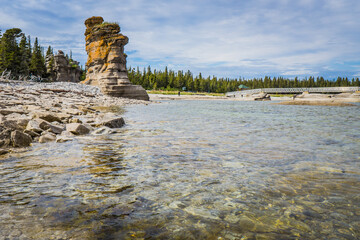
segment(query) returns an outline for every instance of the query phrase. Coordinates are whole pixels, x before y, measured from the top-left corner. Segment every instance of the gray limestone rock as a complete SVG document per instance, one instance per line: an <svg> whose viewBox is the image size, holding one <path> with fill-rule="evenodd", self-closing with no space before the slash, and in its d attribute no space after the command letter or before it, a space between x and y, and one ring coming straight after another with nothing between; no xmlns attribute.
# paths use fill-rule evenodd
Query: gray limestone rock
<svg viewBox="0 0 360 240"><path fill-rule="evenodd" d="M44 130L48 130L46 131L51 132L55 134L59 134L66 129L63 128L65 127L55 125L48 122L44 120L42 120L39 125L40 128Z"/></svg>
<svg viewBox="0 0 360 240"><path fill-rule="evenodd" d="M79 123L68 123L70 124L66 124L66 131L70 132L76 135L81 135L88 134L90 131L90 129L83 125Z"/></svg>
<svg viewBox="0 0 360 240"><path fill-rule="evenodd" d="M38 137L41 135L39 133L29 130L25 129L24 132L25 133L31 136L33 138Z"/></svg>
<svg viewBox="0 0 360 240"><path fill-rule="evenodd" d="M56 135L48 132L44 134L45 135L40 136L39 141L41 143L52 142L56 141Z"/></svg>
<svg viewBox="0 0 360 240"><path fill-rule="evenodd" d="M8 129L15 130L22 130L23 128L22 126L18 125L18 124L17 120L2 120L0 124L4 127Z"/></svg>
<svg viewBox="0 0 360 240"><path fill-rule="evenodd" d="M25 133L21 132L17 130L16 130L12 132L11 133L11 140L13 147L25 147L30 146L31 142L32 144L32 140L31 136Z"/></svg>
<svg viewBox="0 0 360 240"><path fill-rule="evenodd" d="M0 109L0 114L5 115L5 116L13 113L24 114L28 113L27 112L23 110L17 109L7 108L5 109Z"/></svg>
<svg viewBox="0 0 360 240"><path fill-rule="evenodd" d="M113 119L109 120L106 120L99 125L105 126L111 128L121 128L124 124L125 126L125 122L123 118L121 117Z"/></svg>
<svg viewBox="0 0 360 240"><path fill-rule="evenodd" d="M27 125L26 128L26 130L38 133L41 133L43 131L40 127L39 124L40 124L39 120L35 119L31 120L30 120Z"/></svg>
<svg viewBox="0 0 360 240"><path fill-rule="evenodd" d="M60 123L62 123L61 119L57 116L57 114L49 112L39 111L35 112L33 112L33 118L39 118L49 122L53 122L56 121Z"/></svg>
<svg viewBox="0 0 360 240"><path fill-rule="evenodd" d="M5 117L4 117L3 121L8 120L14 121L15 120L17 127L17 128L21 129L19 128L25 129L28 123L31 118L28 115L16 113L11 113L13 114L10 114ZM1 123L1 119L0 121Z"/></svg>

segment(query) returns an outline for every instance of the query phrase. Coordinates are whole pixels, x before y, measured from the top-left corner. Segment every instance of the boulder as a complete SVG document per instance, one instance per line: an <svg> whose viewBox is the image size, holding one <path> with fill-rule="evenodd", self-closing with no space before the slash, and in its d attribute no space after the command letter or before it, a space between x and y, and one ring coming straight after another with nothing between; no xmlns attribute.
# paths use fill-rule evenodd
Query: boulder
<svg viewBox="0 0 360 240"><path fill-rule="evenodd" d="M38 137L41 135L39 133L29 130L25 129L24 132L25 133L31 136L33 138Z"/></svg>
<svg viewBox="0 0 360 240"><path fill-rule="evenodd" d="M15 121L18 129L25 129L27 125L27 124L31 118L29 116L17 113L14 113L7 115L5 119L4 117L2 121L0 119L0 122L8 120L13 121Z"/></svg>
<svg viewBox="0 0 360 240"><path fill-rule="evenodd" d="M56 114L58 118L59 117L63 122L68 122L70 118L71 120L72 116L72 115L66 113L60 112L62 113L58 113Z"/></svg>
<svg viewBox="0 0 360 240"><path fill-rule="evenodd" d="M101 123L100 125L105 126L111 128L121 128L124 124L125 126L125 122L123 118L121 117L117 118L115 118L110 120L106 120Z"/></svg>
<svg viewBox="0 0 360 240"><path fill-rule="evenodd" d="M66 131L64 131L58 136L64 136L65 137L72 138L76 136L76 135L70 132L65 130Z"/></svg>
<svg viewBox="0 0 360 240"><path fill-rule="evenodd" d="M15 147L25 147L30 146L31 142L32 144L32 140L31 136L25 133L21 132L17 130L11 132L11 138L12 146Z"/></svg>
<svg viewBox="0 0 360 240"><path fill-rule="evenodd" d="M87 127L79 123L68 123L70 124L66 124L66 131L70 132L76 135L81 135L88 134L90 131L91 130Z"/></svg>
<svg viewBox="0 0 360 240"><path fill-rule="evenodd" d="M38 133L41 133L43 131L40 127L39 124L40 126L40 121L36 119L32 119L34 120L30 120L27 125L26 128L26 130Z"/></svg>
<svg viewBox="0 0 360 240"><path fill-rule="evenodd" d="M44 120L42 120L39 125L40 128L44 130L46 130L55 134L59 134L63 131L65 130L62 126L58 126L50 123Z"/></svg>
<svg viewBox="0 0 360 240"><path fill-rule="evenodd" d="M15 130L22 130L23 128L23 126L19 125L17 120L3 120L0 124L4 127L8 129Z"/></svg>
<svg viewBox="0 0 360 240"><path fill-rule="evenodd" d="M53 122L55 121L61 123L62 123L61 119L54 113L48 112L38 111L33 113L33 117L31 118L39 118L49 122Z"/></svg>
<svg viewBox="0 0 360 240"><path fill-rule="evenodd" d="M45 135L40 136L39 141L41 143L52 142L56 141L56 135L48 132L48 133L43 134Z"/></svg>
<svg viewBox="0 0 360 240"><path fill-rule="evenodd" d="M50 124L50 126L48 130L50 132L51 132L55 134L60 134L66 129L61 126L57 126L57 125Z"/></svg>

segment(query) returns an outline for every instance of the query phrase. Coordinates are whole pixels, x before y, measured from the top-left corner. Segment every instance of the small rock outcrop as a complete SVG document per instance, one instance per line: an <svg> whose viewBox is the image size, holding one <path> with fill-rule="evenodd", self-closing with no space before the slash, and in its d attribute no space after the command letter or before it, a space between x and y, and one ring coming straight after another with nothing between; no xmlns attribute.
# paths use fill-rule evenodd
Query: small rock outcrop
<svg viewBox="0 0 360 240"><path fill-rule="evenodd" d="M124 53L124 47L128 42L128 38L120 33L120 26L116 23L105 23L102 17L92 17L85 20L86 29L85 33L86 39L86 49L88 56L86 65L87 69L86 79L83 83L87 84L99 86L103 93L111 96L145 100L149 100L149 97L145 90L140 86L131 84L128 78L126 66L126 56Z"/></svg>
<svg viewBox="0 0 360 240"><path fill-rule="evenodd" d="M46 61L47 72L49 75L50 80L54 82L80 82L81 70L79 66L79 62L71 60L70 60L64 55L63 51L59 50L57 54L53 55L51 54L47 56Z"/></svg>

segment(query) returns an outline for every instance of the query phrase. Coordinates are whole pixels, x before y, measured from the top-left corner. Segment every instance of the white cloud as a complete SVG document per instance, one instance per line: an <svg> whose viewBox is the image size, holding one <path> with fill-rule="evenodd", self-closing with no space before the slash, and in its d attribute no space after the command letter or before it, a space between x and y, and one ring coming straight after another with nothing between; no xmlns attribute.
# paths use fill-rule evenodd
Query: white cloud
<svg viewBox="0 0 360 240"><path fill-rule="evenodd" d="M360 37L360 25L356 18L360 13L360 4L356 0L348 1L302 0L297 2L268 0L242 1L229 0L221 2L208 0L192 1L165 1L159 0L151 1L139 0L77 1L21 0L15 0L5 8L0 10L1 27L20 27L28 34L39 37L40 41L66 51L71 49L83 64L86 58L84 36L85 27L83 23L86 18L96 15L102 15L106 21L119 21L123 34L129 37L130 41L124 51L134 52L129 55L128 61L131 66L141 65L140 67L151 65L156 68L166 65L184 67L220 76L238 76L240 71L251 74L268 72L280 74L290 73L311 74L326 70L326 66L336 71L335 61L360 61L359 41Z"/></svg>

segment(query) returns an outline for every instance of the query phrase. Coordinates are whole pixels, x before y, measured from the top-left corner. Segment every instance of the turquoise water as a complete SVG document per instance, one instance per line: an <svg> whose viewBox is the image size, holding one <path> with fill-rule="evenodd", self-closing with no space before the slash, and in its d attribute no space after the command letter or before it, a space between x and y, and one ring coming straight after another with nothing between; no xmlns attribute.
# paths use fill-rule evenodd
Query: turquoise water
<svg viewBox="0 0 360 240"><path fill-rule="evenodd" d="M0 239L70 239L308 239L360 239L360 107L292 106L273 105L269 102L205 101L166 101L158 104L130 106L124 116L127 125L115 134L104 136L88 136L65 143L36 144L28 151L0 159Z"/></svg>

